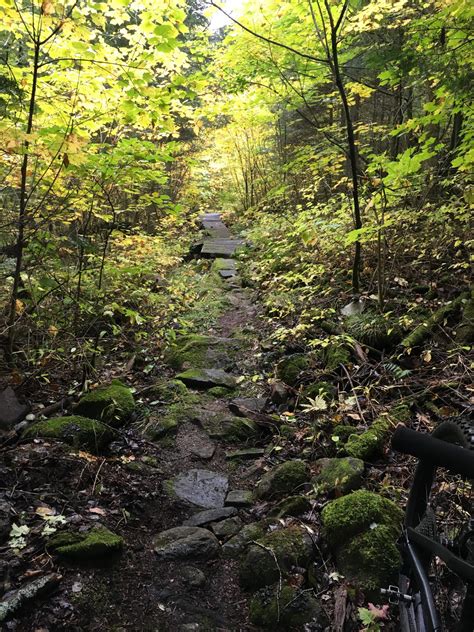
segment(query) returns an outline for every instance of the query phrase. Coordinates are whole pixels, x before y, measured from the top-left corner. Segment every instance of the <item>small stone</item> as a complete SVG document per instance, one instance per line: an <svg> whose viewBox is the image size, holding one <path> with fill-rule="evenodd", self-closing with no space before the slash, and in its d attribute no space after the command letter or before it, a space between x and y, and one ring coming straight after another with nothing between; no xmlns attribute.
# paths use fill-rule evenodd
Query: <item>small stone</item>
<svg viewBox="0 0 474 632"><path fill-rule="evenodd" d="M212 458L215 452L216 448L215 444L208 442L209 443L204 443L192 446L190 450L191 453L199 458L204 460L208 460Z"/></svg>
<svg viewBox="0 0 474 632"><path fill-rule="evenodd" d="M261 448L248 448L244 449L238 450L226 453L226 458L230 460L241 459L252 459L260 457L265 454L265 450Z"/></svg>
<svg viewBox="0 0 474 632"><path fill-rule="evenodd" d="M201 511L195 514L183 522L183 526L204 526L204 525L231 517L237 514L237 509L234 507L221 507L223 508L212 509Z"/></svg>
<svg viewBox="0 0 474 632"><path fill-rule="evenodd" d="M6 430L11 429L14 425L23 420L23 419L29 410L29 406L20 403L13 389L9 386L0 393L0 428Z"/></svg>
<svg viewBox="0 0 474 632"><path fill-rule="evenodd" d="M265 407L267 399L259 397L257 398L237 398L233 400L229 403L229 408L231 412L238 416L245 417L249 412L261 412Z"/></svg>
<svg viewBox="0 0 474 632"><path fill-rule="evenodd" d="M180 570L180 574L182 579L185 583L191 587L197 588L203 586L206 581L206 577L204 573L199 569L193 566L185 566Z"/></svg>
<svg viewBox="0 0 474 632"><path fill-rule="evenodd" d="M170 490L180 499L191 503L199 507L208 508L223 507L228 487L228 478L218 473L202 469L192 469L187 472L179 475L169 482Z"/></svg>
<svg viewBox="0 0 474 632"><path fill-rule="evenodd" d="M227 539L239 532L243 525L242 520L237 516L235 516L213 524L211 524L211 528L215 535L220 539Z"/></svg>
<svg viewBox="0 0 474 632"><path fill-rule="evenodd" d="M154 550L159 559L167 560L180 559L195 559L206 560L211 559L217 556L219 551L219 543L216 537L207 529L196 527L181 526L170 529L159 534L154 538Z"/></svg>
<svg viewBox="0 0 474 632"><path fill-rule="evenodd" d="M35 420L36 419L36 415L32 413L26 415L25 420L30 422Z"/></svg>
<svg viewBox="0 0 474 632"><path fill-rule="evenodd" d="M231 490L227 495L225 502L225 506L243 507L247 507L253 505L253 493L248 490Z"/></svg>
<svg viewBox="0 0 474 632"><path fill-rule="evenodd" d="M190 369L179 374L176 377L188 386L204 389L211 388L215 386L224 386L231 389L237 387L237 381L235 377L221 369L205 369Z"/></svg>

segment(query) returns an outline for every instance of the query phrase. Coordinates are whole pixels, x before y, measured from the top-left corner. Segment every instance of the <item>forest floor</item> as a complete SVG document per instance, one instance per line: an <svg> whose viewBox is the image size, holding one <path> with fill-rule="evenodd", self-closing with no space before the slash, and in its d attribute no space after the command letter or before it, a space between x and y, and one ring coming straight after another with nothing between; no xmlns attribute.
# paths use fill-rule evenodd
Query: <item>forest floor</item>
<svg viewBox="0 0 474 632"><path fill-rule="evenodd" d="M272 350L265 341L268 325L261 315L254 291L241 285L238 275L222 280L222 265L213 263L206 282L215 284L221 307L219 314L206 328L187 333L166 359L161 379L156 382L138 372L119 376L133 385L138 411L103 454L94 454L43 438L7 445L0 466L2 501L17 525L28 525L23 547L5 546L1 548L5 598L20 586L50 574L54 591L28 603L4 624L6 631L82 631L252 630L264 627L303 630L362 630L356 609L368 605L363 593L356 593L336 570L322 533L321 511L328 503L328 495L304 496L322 470L317 458L331 454L330 439L292 426L294 405L289 401L296 391L278 382L263 394L251 376L259 376L263 363L272 361ZM45 522L54 530L68 528L83 534L100 524L124 539L123 551L97 560L69 560L52 552L44 532ZM410 475L410 461L398 462L392 457L371 464L370 471L349 472L352 483L345 491L362 487L373 491L402 489ZM396 616L383 609L378 611L383 630L397 630ZM341 496L341 473L337 474L335 496ZM276 594L261 592L266 584L273 584ZM287 461L297 466L293 471L280 470ZM347 414L357 417L360 413L355 406ZM369 601L379 598L369 589ZM164 537L158 534L179 527ZM182 372L182 382L173 379ZM285 536L279 542L274 533Z"/></svg>

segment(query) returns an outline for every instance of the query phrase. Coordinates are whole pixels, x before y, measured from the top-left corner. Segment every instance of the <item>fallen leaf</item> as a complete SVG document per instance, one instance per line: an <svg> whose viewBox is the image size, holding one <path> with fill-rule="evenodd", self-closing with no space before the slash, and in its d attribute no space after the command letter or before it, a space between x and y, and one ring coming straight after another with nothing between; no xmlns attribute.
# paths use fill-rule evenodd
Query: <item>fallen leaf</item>
<svg viewBox="0 0 474 632"><path fill-rule="evenodd" d="M89 508L89 512L95 514L105 516L107 512L103 509L99 507L91 507L93 508Z"/></svg>

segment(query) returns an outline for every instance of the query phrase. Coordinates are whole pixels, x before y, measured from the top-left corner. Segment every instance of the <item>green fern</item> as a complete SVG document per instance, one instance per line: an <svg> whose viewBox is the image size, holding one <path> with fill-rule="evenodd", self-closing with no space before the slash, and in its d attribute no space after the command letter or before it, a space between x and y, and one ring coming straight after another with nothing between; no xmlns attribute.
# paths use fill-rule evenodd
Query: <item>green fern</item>
<svg viewBox="0 0 474 632"><path fill-rule="evenodd" d="M384 362L383 366L385 370L392 374L395 378L400 379L404 379L402 378L409 377L412 373L412 371L408 369L403 369L395 363L391 362Z"/></svg>

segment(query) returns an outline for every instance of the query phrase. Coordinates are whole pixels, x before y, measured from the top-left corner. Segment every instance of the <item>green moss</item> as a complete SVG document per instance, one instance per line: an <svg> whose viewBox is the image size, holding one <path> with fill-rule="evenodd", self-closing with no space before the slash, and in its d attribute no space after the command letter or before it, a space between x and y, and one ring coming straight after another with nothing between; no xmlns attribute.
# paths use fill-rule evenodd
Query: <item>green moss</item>
<svg viewBox="0 0 474 632"><path fill-rule="evenodd" d="M238 558L245 550L251 541L253 541L263 537L266 529L266 524L259 522L254 522L246 525L234 536L225 543L222 547L222 553L224 557L231 558Z"/></svg>
<svg viewBox="0 0 474 632"><path fill-rule="evenodd" d="M396 581L401 561L396 542L399 533L387 525L379 525L356 536L340 548L337 554L337 566L347 579L355 583L365 591L379 591L380 587L387 586Z"/></svg>
<svg viewBox="0 0 474 632"><path fill-rule="evenodd" d="M336 391L335 387L331 383L324 381L320 381L307 386L303 390L302 395L306 398L315 398L319 396L322 396L327 399L331 399L335 397Z"/></svg>
<svg viewBox="0 0 474 632"><path fill-rule="evenodd" d="M352 457L367 461L375 457L382 452L383 448L389 437L393 428L400 422L406 421L409 416L409 409L405 406L398 406L390 410L386 415L382 415L376 419L368 430L358 435L351 435L345 445L345 452Z"/></svg>
<svg viewBox="0 0 474 632"><path fill-rule="evenodd" d="M235 390L220 386L217 386L207 390L207 394L208 394L218 399L221 398L227 398L232 396Z"/></svg>
<svg viewBox="0 0 474 632"><path fill-rule="evenodd" d="M307 466L303 460L296 460L283 463L275 467L264 475L258 485L256 491L257 498L273 498L280 497L286 494L290 494L308 482L308 473Z"/></svg>
<svg viewBox="0 0 474 632"><path fill-rule="evenodd" d="M345 325L347 332L358 341L375 349L380 350L391 348L401 340L401 330L397 322L387 318L380 314L368 311L361 314L354 315L347 318Z"/></svg>
<svg viewBox="0 0 474 632"><path fill-rule="evenodd" d="M32 438L41 437L55 439L62 441L78 449L86 449L96 453L114 438L114 431L99 421L79 416L67 416L41 421L27 428L23 434L23 438Z"/></svg>
<svg viewBox="0 0 474 632"><path fill-rule="evenodd" d="M256 541L262 546L251 545L245 557L242 561L240 569L240 580L243 587L249 589L256 589L274 582L280 578L280 572L284 575L288 574L293 566L298 566L304 568L308 566L313 556L313 546L312 541L305 529L298 526L292 526L274 531Z"/></svg>
<svg viewBox="0 0 474 632"><path fill-rule="evenodd" d="M350 436L355 434L355 427L342 424L338 424L333 428L332 435L339 437L341 442L345 442Z"/></svg>
<svg viewBox="0 0 474 632"><path fill-rule="evenodd" d="M466 344L470 344L474 342L474 289L471 298L467 300L463 307L462 320L456 331L456 341Z"/></svg>
<svg viewBox="0 0 474 632"><path fill-rule="evenodd" d="M284 499L275 505L271 510L268 515L270 518L279 519L289 516L298 516L310 510L311 508L311 504L305 496L299 495L295 495Z"/></svg>
<svg viewBox="0 0 474 632"><path fill-rule="evenodd" d="M131 390L119 380L113 380L110 386L97 389L83 396L77 405L75 410L78 414L88 418L100 420L111 425L116 426L122 425L129 417L135 408L135 403Z"/></svg>
<svg viewBox="0 0 474 632"><path fill-rule="evenodd" d="M229 417L227 416L221 423L214 434L214 436L219 436L225 440L233 443L247 441L257 438L259 434L259 427L255 422L247 418L233 417Z"/></svg>
<svg viewBox="0 0 474 632"><path fill-rule="evenodd" d="M199 401L199 397L191 392L185 386L185 393L180 395L179 400L167 406L162 413L158 413L151 415L145 423L140 425L144 434L153 440L160 439L176 432L179 424L194 418L196 413L196 405Z"/></svg>
<svg viewBox="0 0 474 632"><path fill-rule="evenodd" d="M96 527L85 533L72 533L66 532L60 533L52 537L48 543L48 550L49 550L61 556L78 560L85 560L98 558L113 554L119 551L123 548L123 538L104 527Z"/></svg>
<svg viewBox="0 0 474 632"><path fill-rule="evenodd" d="M174 370L180 370L191 367L195 368L205 366L207 353L211 346L217 344L216 337L194 334L180 337L176 342L174 346L169 349L165 355L165 360Z"/></svg>
<svg viewBox="0 0 474 632"><path fill-rule="evenodd" d="M298 382L299 377L301 372L307 369L309 365L309 360L306 354L294 354L286 358L284 358L277 364L277 377L289 386L295 386Z"/></svg>
<svg viewBox="0 0 474 632"><path fill-rule="evenodd" d="M187 398L189 391L183 382L176 380L163 380L156 384L151 392L152 396L162 402L169 404L181 401Z"/></svg>
<svg viewBox="0 0 474 632"><path fill-rule="evenodd" d="M317 462L321 468L320 474L311 480L317 493L346 493L361 486L362 477L364 470L364 463L362 460L350 457L345 458L321 459Z"/></svg>
<svg viewBox="0 0 474 632"><path fill-rule="evenodd" d="M331 502L322 509L322 521L326 538L331 547L338 548L342 542L346 542L353 537L369 529L372 523L388 526L396 539L403 517L403 511L393 502L367 490L358 490Z"/></svg>
<svg viewBox="0 0 474 632"><path fill-rule="evenodd" d="M333 341L321 350L321 358L327 371L332 372L338 369L342 363L342 365L346 365L350 362L351 354L347 346L339 341Z"/></svg>
<svg viewBox="0 0 474 632"><path fill-rule="evenodd" d="M317 619L318 623L322 623L322 610L320 604L311 592L301 591L297 588L285 583L280 589L277 583L276 585L262 588L253 596L250 605L250 620L255 625L274 629L278 628L287 630L296 626L302 626L313 619Z"/></svg>

